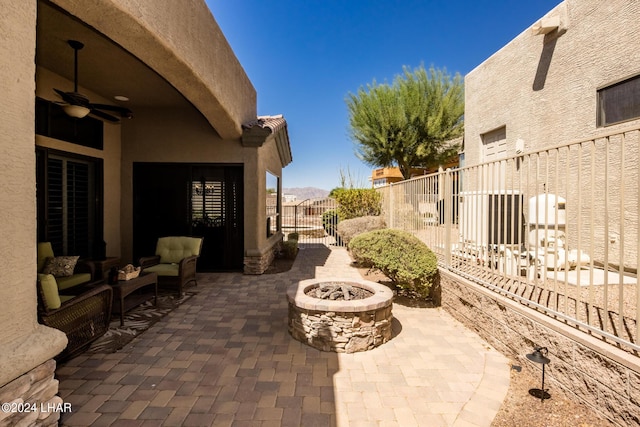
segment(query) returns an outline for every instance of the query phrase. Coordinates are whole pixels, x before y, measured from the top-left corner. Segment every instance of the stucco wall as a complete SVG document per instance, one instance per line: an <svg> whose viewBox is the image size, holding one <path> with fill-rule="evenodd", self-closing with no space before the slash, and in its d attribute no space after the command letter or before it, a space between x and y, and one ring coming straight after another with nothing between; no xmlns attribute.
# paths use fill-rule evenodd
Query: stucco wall
<svg viewBox="0 0 640 427"><path fill-rule="evenodd" d="M465 76L465 165L473 165L481 162L482 134L506 125L507 155L515 155L515 142L519 137L525 141L525 152L591 137L604 131L596 127L596 90L620 80L640 73L640 56L636 53L640 40L640 3L633 0L566 0L545 16L560 15L566 24L566 31L544 35L534 35L530 28L524 29L521 34ZM629 127L630 122L616 127Z"/></svg>
<svg viewBox="0 0 640 427"><path fill-rule="evenodd" d="M241 124L256 118L256 92L204 1L200 0L175 1L171 0L102 0L90 3L76 0L52 0L58 5L111 39L137 57L169 82L198 108L215 129L226 139L240 138L242 132Z"/></svg>
<svg viewBox="0 0 640 427"><path fill-rule="evenodd" d="M36 1L11 1L3 3L0 24L4 34L0 40L0 88L3 94L3 101L0 106L0 217L0 299L3 303L0 317L0 387L5 384L50 359L62 350L66 344L66 337L61 332L38 325L36 318L36 202L34 137L35 109L33 96L35 89L34 76Z"/></svg>

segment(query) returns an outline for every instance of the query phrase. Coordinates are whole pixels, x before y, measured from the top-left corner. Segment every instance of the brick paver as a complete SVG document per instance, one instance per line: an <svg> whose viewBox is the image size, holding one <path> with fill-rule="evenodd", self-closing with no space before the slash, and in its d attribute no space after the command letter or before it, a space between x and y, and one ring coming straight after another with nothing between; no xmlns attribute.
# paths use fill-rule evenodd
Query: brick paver
<svg viewBox="0 0 640 427"><path fill-rule="evenodd" d="M343 354L321 352L292 339L287 330L287 304L285 292L288 286L300 280L318 277L359 277L344 249L311 244L302 247L292 271L273 275L249 276L236 273L199 273L198 293L117 353L81 355L58 368L60 396L72 405L72 413L62 414L61 425L72 426L100 425L113 427L130 425L203 426L279 425L286 426L489 426L506 394L509 382L508 360L441 309L410 308L394 304L394 338L383 345L367 352Z"/></svg>

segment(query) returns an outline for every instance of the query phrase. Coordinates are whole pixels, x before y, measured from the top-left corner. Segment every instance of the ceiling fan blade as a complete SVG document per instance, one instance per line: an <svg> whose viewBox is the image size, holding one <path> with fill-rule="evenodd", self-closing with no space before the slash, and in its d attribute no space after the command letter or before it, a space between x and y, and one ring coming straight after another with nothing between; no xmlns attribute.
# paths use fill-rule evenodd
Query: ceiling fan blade
<svg viewBox="0 0 640 427"><path fill-rule="evenodd" d="M89 102L88 98L84 95L76 92L64 92L58 89L53 89L63 100L69 104L74 105L82 106L90 108Z"/></svg>
<svg viewBox="0 0 640 427"><path fill-rule="evenodd" d="M113 111L119 113L122 117L127 118L133 118L133 112L128 108L115 105L103 104L96 104L92 103L90 108L109 111Z"/></svg>
<svg viewBox="0 0 640 427"><path fill-rule="evenodd" d="M73 104L75 100L74 99L74 98L68 95L67 92L64 92L58 89L53 88L55 89L54 90L65 102L69 104Z"/></svg>
<svg viewBox="0 0 640 427"><path fill-rule="evenodd" d="M96 109L91 109L90 114L102 119L115 123L119 122L120 120L116 117Z"/></svg>

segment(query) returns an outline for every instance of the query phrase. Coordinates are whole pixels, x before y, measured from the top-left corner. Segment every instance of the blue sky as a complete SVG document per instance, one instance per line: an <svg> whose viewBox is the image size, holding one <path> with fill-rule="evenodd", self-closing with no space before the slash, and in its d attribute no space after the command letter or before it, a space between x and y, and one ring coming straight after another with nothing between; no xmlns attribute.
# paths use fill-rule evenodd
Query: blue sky
<svg viewBox="0 0 640 427"><path fill-rule="evenodd" d="M258 93L258 115L283 114L287 121L294 162L283 170L283 187L316 187L329 190L339 185L340 172L348 174L356 184L368 186L372 167L364 164L355 156L354 143L348 136L348 116L345 101L347 95L372 82L392 81L407 66L413 69L420 66L446 68L449 73L465 75L522 32L558 4L561 0L369 0L274 0L266 2L255 0L205 0Z"/></svg>

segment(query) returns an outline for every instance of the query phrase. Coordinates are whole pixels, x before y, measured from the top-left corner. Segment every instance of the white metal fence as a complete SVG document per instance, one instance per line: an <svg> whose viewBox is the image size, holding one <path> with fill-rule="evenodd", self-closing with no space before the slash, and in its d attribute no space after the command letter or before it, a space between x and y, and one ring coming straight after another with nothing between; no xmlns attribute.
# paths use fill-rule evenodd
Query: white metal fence
<svg viewBox="0 0 640 427"><path fill-rule="evenodd" d="M510 157L488 163L451 170L409 180L381 188L384 215L389 227L408 230L419 237L437 254L441 266L585 331L597 335L630 351L638 351L640 292L636 270L640 262L639 196L640 180L639 167L640 128L633 129Z"/></svg>

